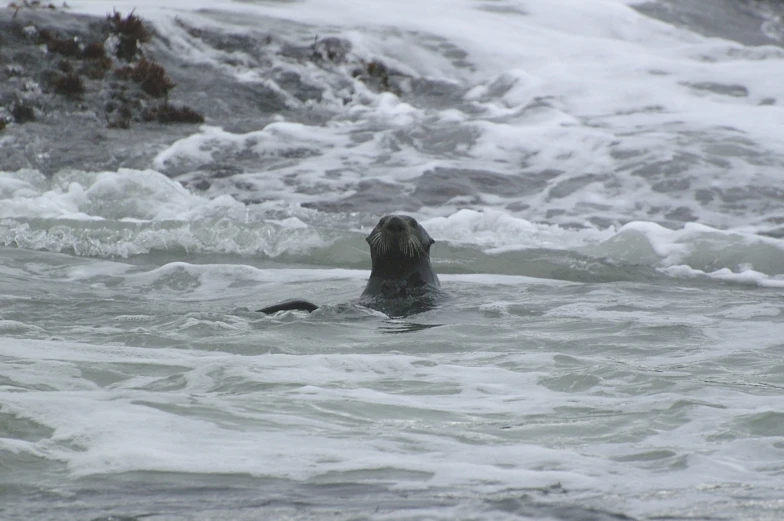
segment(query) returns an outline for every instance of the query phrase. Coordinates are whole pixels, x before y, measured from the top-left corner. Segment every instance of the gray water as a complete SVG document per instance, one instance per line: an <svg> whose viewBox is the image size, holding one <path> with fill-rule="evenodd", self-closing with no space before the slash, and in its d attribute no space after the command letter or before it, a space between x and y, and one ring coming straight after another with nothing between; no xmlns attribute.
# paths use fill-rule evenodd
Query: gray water
<svg viewBox="0 0 784 521"><path fill-rule="evenodd" d="M86 42L103 34L103 1L53 12L31 9L2 14L1 69L0 118L21 100L35 107L36 121L9 120L0 137L0 519L77 521L306 519L373 520L778 520L784 517L784 303L782 156L779 7L756 2L622 4L457 2L441 13L437 0L406 6L344 1L339 8L314 0L307 2L216 2L207 9L178 4L139 12L155 21L157 34L141 51L163 63L178 85L170 97L205 112L206 124L174 126L134 121L130 129L105 128L104 98L124 89L112 76L91 82L82 100L54 96L42 80L61 58L45 52L30 35L49 24ZM412 213L436 241L430 254L446 295L435 309L396 319L356 304L370 271L367 234L384 213ZM314 312L261 315L254 310L288 298L305 298L322 306Z"/></svg>
<svg viewBox="0 0 784 521"><path fill-rule="evenodd" d="M134 264L7 248L2 250L3 320L3 510L7 519L184 519L335 518L447 519L462 518L611 519L627 510L679 519L778 519L781 514L780 444L784 355L779 291L712 283L673 284L665 279L580 283L510 276L481 281L460 275L441 276L450 297L440 309L396 321L368 312L340 308L361 290L363 271L346 280L321 280L265 291L266 283L240 257L230 263L174 265L149 257ZM270 318L249 312L255 305L285 297L282 291L335 302L309 316L291 314Z"/></svg>

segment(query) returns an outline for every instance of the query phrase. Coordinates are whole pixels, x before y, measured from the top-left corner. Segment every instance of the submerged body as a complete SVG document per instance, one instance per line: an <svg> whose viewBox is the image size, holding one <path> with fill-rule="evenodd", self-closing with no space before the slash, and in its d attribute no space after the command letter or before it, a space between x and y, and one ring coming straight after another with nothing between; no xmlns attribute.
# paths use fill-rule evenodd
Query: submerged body
<svg viewBox="0 0 784 521"><path fill-rule="evenodd" d="M421 225L413 217L402 215L389 215L382 218L366 239L370 247L372 265L370 277L359 301L363 305L386 313L393 316L406 315L423 311L432 307L440 285L438 278L431 266L429 254L431 245L435 242ZM314 311L318 306L306 300L297 299L287 301L263 308L258 311L269 314L280 311L289 310Z"/></svg>

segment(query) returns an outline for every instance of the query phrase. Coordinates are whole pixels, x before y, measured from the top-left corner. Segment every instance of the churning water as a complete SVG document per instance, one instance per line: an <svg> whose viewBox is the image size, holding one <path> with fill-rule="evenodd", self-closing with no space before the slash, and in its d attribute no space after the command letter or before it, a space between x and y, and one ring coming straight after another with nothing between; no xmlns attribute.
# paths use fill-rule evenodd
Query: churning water
<svg viewBox="0 0 784 521"><path fill-rule="evenodd" d="M780 519L784 516L784 125L781 26L772 7L742 2L636 4L628 1L308 0L301 2L73 2L72 11L102 16L113 8L132 9L157 27L148 51L178 61L194 82L235 86L202 102L207 122L146 145L144 131L109 130L85 161L113 155L112 136L130 140L123 160L108 170L73 166L43 171L24 153L58 147L10 125L0 136L0 207L0 516L8 520L421 519L455 520ZM363 290L371 259L364 238L382 214L398 211L416 216L436 241L430 254L447 296L439 308L397 320L349 303ZM312 314L259 315L254 309L295 296L323 305ZM316 39L345 54L320 61L296 53ZM228 106L239 97L268 116L258 119ZM261 87L281 105L275 110L248 94Z"/></svg>

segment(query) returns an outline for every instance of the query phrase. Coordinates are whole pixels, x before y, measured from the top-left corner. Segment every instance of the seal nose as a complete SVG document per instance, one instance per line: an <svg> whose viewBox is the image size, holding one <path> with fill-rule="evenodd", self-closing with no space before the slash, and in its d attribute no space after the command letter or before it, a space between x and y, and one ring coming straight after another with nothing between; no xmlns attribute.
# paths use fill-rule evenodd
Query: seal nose
<svg viewBox="0 0 784 521"><path fill-rule="evenodd" d="M385 225L385 229L393 233L401 233L406 230L406 226L402 219L396 216L392 216Z"/></svg>

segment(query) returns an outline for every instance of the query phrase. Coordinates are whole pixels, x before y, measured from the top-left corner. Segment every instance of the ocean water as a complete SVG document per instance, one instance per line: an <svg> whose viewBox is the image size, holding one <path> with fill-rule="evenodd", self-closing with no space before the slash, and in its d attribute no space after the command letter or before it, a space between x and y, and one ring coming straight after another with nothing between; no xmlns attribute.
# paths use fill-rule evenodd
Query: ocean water
<svg viewBox="0 0 784 521"><path fill-rule="evenodd" d="M71 12L102 16L113 9L135 10L167 40L150 48L233 82L238 94L259 85L279 96L280 107L257 121L215 99L204 124L155 145L145 163L102 171L69 166L50 173L24 167L0 172L0 519L41 520L377 519L382 520L780 520L784 515L784 108L782 24L774 5L750 2L688 2L456 0L129 2L69 2ZM435 310L395 319L349 303L363 290L371 260L364 238L382 214L413 214L436 241L430 256L448 297ZM345 59L314 63L290 49L333 37L347 52ZM313 313L257 314L259 308L295 296L323 306ZM25 148L11 126L0 137L0 155ZM390 71L374 80L370 64Z"/></svg>

